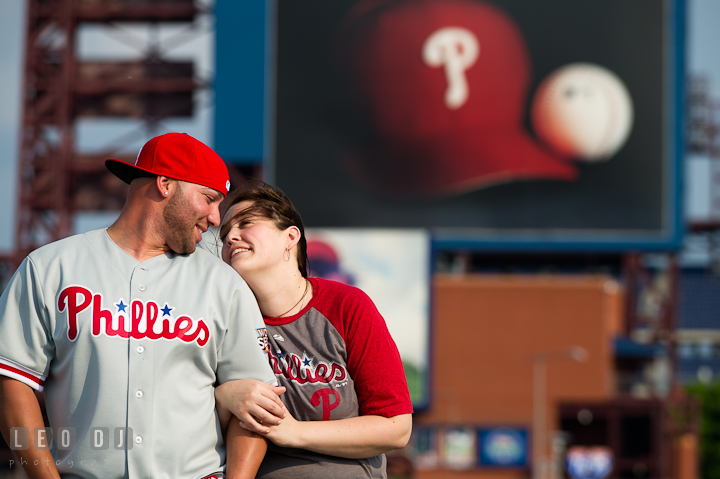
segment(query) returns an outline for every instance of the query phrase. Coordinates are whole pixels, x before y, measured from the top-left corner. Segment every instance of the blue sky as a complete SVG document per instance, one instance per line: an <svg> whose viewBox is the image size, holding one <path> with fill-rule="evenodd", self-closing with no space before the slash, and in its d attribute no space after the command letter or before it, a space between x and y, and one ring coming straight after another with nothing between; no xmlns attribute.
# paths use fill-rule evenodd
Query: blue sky
<svg viewBox="0 0 720 479"><path fill-rule="evenodd" d="M720 56L718 52L720 45L720 1L714 0L689 0L688 24L688 52L687 65L688 71L706 74L712 79L712 95L716 100L720 100Z"/></svg>
<svg viewBox="0 0 720 479"><path fill-rule="evenodd" d="M22 65L23 57L24 13L25 1L3 0L0 4L0 46L0 84L0 153L0 211L0 224L5 225L0 230L0 251L5 252L11 249L14 236L14 214L16 202L17 146L19 135Z"/></svg>

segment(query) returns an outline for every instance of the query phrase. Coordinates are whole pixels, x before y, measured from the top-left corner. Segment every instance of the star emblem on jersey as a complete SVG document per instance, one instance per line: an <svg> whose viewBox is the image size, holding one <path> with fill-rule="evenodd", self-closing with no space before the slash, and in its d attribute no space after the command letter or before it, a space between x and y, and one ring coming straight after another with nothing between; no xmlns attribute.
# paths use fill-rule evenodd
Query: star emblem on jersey
<svg viewBox="0 0 720 479"><path fill-rule="evenodd" d="M312 360L315 358L308 357L305 351L303 351L303 358L302 362L304 366L308 367L312 364Z"/></svg>
<svg viewBox="0 0 720 479"><path fill-rule="evenodd" d="M170 316L170 311L174 309L175 308L170 308L167 303L165 303L165 307L160 310L163 312L163 316Z"/></svg>
<svg viewBox="0 0 720 479"><path fill-rule="evenodd" d="M122 299L121 299L119 303L115 304L117 306L118 310L118 312L125 312L127 305L125 304L124 303Z"/></svg>

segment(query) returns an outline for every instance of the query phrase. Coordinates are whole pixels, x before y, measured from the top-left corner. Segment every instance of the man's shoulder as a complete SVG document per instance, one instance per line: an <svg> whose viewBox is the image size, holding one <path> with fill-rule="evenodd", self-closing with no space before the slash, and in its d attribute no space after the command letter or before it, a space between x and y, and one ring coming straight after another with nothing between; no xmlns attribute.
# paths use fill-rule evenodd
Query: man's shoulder
<svg viewBox="0 0 720 479"><path fill-rule="evenodd" d="M194 252L187 255L179 256L206 268L219 271L222 274L227 274L234 271L233 269L217 256L207 250L197 247ZM235 271L235 275L239 275Z"/></svg>
<svg viewBox="0 0 720 479"><path fill-rule="evenodd" d="M92 247L93 242L98 241L98 237L105 232L103 228L86 233L73 235L50 243L40 247L28 254L28 258L35 262L45 263L49 260L59 258L66 254L76 254L80 251L87 250L88 247Z"/></svg>
<svg viewBox="0 0 720 479"><path fill-rule="evenodd" d="M242 278L235 270L216 255L208 251L201 248L197 248L194 252L187 255L178 256L175 258L181 258L185 261L189 261L190 267L205 281L212 282L216 284L225 283L236 286L240 284L245 285L245 281Z"/></svg>

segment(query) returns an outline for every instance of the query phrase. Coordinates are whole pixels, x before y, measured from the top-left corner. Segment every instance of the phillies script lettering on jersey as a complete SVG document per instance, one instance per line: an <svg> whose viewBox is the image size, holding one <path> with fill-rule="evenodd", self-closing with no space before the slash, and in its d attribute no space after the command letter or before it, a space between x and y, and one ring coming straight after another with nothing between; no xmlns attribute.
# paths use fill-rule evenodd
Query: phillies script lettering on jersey
<svg viewBox="0 0 720 479"><path fill-rule="evenodd" d="M306 356L302 359L298 356L294 354L287 356L278 351L277 355L270 353L270 359L271 365L275 374L281 374L290 380L295 381L302 385L308 383L312 384L319 383L329 384L333 381L342 381L346 379L347 373L344 367L336 363L326 364L321 362L316 366L312 366L312 360Z"/></svg>
<svg viewBox="0 0 720 479"><path fill-rule="evenodd" d="M98 336L104 333L110 337L157 340L161 339L172 340L176 339L189 343L196 341L201 348L208 342L210 335L209 330L202 318L195 321L187 316L179 316L171 325L172 317L169 312L173 309L166 304L164 308L160 308L158 304L152 301L143 302L137 300L128 305L121 299L115 305L118 309L117 314L113 315L110 310L102 309L102 295L93 293L87 288L80 286L69 286L62 290L58 298L58 311L62 313L67 310L68 332L68 339L73 342L77 338L78 330L77 318L79 314L89 308L92 302L92 336ZM164 312L160 322L156 323L160 311ZM125 318L129 313L129 321ZM131 311L125 311L129 307Z"/></svg>

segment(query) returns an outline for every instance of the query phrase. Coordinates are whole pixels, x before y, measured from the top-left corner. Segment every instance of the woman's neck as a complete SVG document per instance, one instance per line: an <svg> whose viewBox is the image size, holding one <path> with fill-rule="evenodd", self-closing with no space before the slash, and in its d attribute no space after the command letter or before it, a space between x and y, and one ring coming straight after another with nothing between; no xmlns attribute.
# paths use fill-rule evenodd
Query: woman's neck
<svg viewBox="0 0 720 479"><path fill-rule="evenodd" d="M267 317L278 317L296 314L307 304L312 296L312 287L296 268L294 273L270 274L259 277L244 278L254 294L263 315Z"/></svg>

